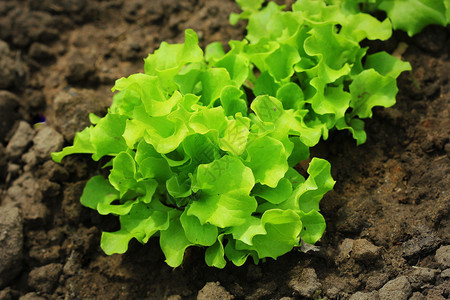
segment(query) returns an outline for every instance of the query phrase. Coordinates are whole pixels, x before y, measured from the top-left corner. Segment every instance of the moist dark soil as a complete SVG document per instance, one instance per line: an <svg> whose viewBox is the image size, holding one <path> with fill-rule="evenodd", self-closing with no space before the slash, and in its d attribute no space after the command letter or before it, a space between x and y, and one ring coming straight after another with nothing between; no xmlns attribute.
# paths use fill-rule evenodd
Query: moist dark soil
<svg viewBox="0 0 450 300"><path fill-rule="evenodd" d="M239 10L232 0L20 0L0 0L0 299L295 299L448 299L450 290L449 202L450 194L449 93L450 89L449 28L430 26L412 39L399 31L386 43L369 43L373 51L383 50L393 53L401 41L408 46L402 57L412 64L413 71L400 75L397 105L388 109L377 109L372 120L366 122L368 142L358 147L346 132L333 132L329 140L313 149L313 154L331 161L333 176L337 181L334 191L327 194L320 206L328 224L325 234L314 249L294 250L280 258L255 265L250 260L240 268L229 264L222 270L207 267L204 261L204 249L188 249L183 266L173 269L166 265L156 237L145 246L133 241L127 254L106 256L99 247L100 232L117 229L117 218L100 216L96 212L80 206L79 200L84 184L100 167L87 156L77 155L66 158L60 166L50 161L50 153L70 144L76 132L88 125L88 112L105 115L112 98L111 88L117 78L143 71L143 59L163 42L183 42L185 28L192 28L198 32L202 46L214 41L227 42L231 39L243 39L246 24L228 25L228 15Z"/></svg>

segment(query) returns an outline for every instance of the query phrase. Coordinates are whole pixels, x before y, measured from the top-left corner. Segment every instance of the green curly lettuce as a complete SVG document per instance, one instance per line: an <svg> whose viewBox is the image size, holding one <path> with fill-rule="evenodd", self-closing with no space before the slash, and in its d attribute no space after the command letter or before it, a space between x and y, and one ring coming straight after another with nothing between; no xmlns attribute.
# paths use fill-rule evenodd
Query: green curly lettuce
<svg viewBox="0 0 450 300"><path fill-rule="evenodd" d="M108 156L109 177L94 176L87 182L80 203L105 215L110 214L120 217L120 230L113 232L103 232L100 245L106 254L125 253L132 238L146 244L151 237L159 237L159 243L169 265L175 267L182 263L185 250L192 246L204 247L206 265L224 268L227 259L237 266L243 265L250 256L256 264L261 259L278 257L303 243L315 244L325 232L325 221L320 212L319 201L336 184L331 175L331 166L325 159L311 158L306 179L295 169L298 163L310 158L309 148L326 138L333 129L348 129L359 145L366 140L362 118L371 117L373 106L393 106L397 90L395 82L400 73L410 69L410 65L382 52L366 56L366 50L358 44L364 39L386 39L392 34L389 21L380 22L371 16L320 1L298 0L290 12L272 2L262 8L262 1L240 0L244 12L232 18L248 19L247 36L243 41L231 41L228 53L219 43L211 43L204 52L198 45L197 35L191 30L185 31L185 42L181 44L162 43L160 48L145 59L145 72L117 80L112 104L104 118L91 115L91 126L76 134L73 145L51 155L59 163L65 156L77 153L91 154L94 161Z"/></svg>

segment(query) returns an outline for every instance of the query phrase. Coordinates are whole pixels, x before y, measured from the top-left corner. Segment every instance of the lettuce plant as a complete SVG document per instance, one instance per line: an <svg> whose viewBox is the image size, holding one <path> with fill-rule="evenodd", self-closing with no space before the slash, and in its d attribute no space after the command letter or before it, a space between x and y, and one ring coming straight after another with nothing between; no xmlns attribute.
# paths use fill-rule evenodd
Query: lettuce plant
<svg viewBox="0 0 450 300"><path fill-rule="evenodd" d="M425 27L432 24L446 26L450 20L450 0L325 0L329 3L340 4L353 11L358 11L362 5L363 11L372 12L376 10L381 10L385 12L392 23L394 29L400 29L406 31L409 36L412 36L418 33Z"/></svg>
<svg viewBox="0 0 450 300"><path fill-rule="evenodd" d="M325 221L319 210L319 201L334 185L328 161L318 158L311 158L305 179L295 168L299 162L309 159L309 150L334 129L349 130L359 145L366 140L362 118L372 117L372 107L394 105L397 91L396 79L401 72L410 69L410 65L382 52L370 55L358 44L364 39L388 39L392 33L390 21L381 22L369 15L320 1L298 0L291 11L283 11L281 7L270 1L264 9L260 0L241 0L242 14L233 16L233 20L248 19L247 36L243 41L230 41L230 50L225 53L221 43L212 43L203 51L198 45L197 35L191 30L185 31L185 42L181 44L162 43L159 49L145 59L145 72L118 79L112 91L117 91L107 114L102 118L90 114L92 126L76 134L73 145L51 155L56 162L73 153L89 153L96 162L103 157L110 158L105 167L110 168L108 179L96 175L87 182L80 202L104 215L111 214L119 216L121 228L115 232L103 232L100 245L106 254L125 253L132 238L146 244L152 236L159 236L159 243L169 265L175 267L181 265L186 247L197 246L206 247L205 260L209 266L224 268L227 259L240 267L250 255L255 263L268 257L276 259L302 243L315 244L325 231Z"/></svg>

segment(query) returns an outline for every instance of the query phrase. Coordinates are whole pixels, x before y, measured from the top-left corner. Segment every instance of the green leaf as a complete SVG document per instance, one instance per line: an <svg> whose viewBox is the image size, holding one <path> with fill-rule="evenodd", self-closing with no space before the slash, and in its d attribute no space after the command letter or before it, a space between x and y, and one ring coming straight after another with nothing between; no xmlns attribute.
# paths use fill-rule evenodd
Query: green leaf
<svg viewBox="0 0 450 300"><path fill-rule="evenodd" d="M246 222L238 226L233 226L227 231L232 234L234 239L238 240L248 245L252 246L253 244L252 240L255 235L265 234L267 233L262 223L260 218L254 217L246 218Z"/></svg>
<svg viewBox="0 0 450 300"><path fill-rule="evenodd" d="M276 98L280 100L285 110L292 109L302 109L305 103L304 99L304 95L300 87L296 84L292 82L289 82L278 89L276 94Z"/></svg>
<svg viewBox="0 0 450 300"><path fill-rule="evenodd" d="M167 97L167 93L163 89L163 88L158 77L139 73L131 75L127 78L122 78L116 81L113 91L118 90L124 90L133 91L138 94L146 112L151 116L157 117L164 116L170 113L178 102L183 98L179 92L175 92L171 97ZM136 102L135 96L130 99L134 102ZM137 105L132 108L139 109Z"/></svg>
<svg viewBox="0 0 450 300"><path fill-rule="evenodd" d="M395 98L398 91L396 83L396 79L390 76L383 76L373 69L365 70L355 77L353 81L350 85L350 93L352 97L350 104L353 110L350 116L352 117L356 115L361 118L368 118L372 117L372 108L376 106L390 107L395 104Z"/></svg>
<svg viewBox="0 0 450 300"><path fill-rule="evenodd" d="M243 47L247 44L246 41L230 41L230 45L231 49L228 53L219 59L216 60L213 65L217 68L223 68L227 70L231 79L235 84L237 86L241 86L245 81L248 77L250 69L250 65L249 60L243 53Z"/></svg>
<svg viewBox="0 0 450 300"><path fill-rule="evenodd" d="M253 236L253 246L248 246L243 243L238 243L236 246L238 250L253 250L257 252L259 258L270 257L275 259L280 256L288 252L299 243L299 235L302 229L302 223L297 213L291 210L272 209L265 212L262 217L261 221L267 233Z"/></svg>
<svg viewBox="0 0 450 300"><path fill-rule="evenodd" d="M186 137L182 144L182 146L187 155L191 158L191 162L196 166L200 164L208 164L221 157L219 153L218 146L211 141L206 135L198 134L194 134Z"/></svg>
<svg viewBox="0 0 450 300"><path fill-rule="evenodd" d="M212 246L216 242L218 235L218 231L217 227L207 223L201 224L198 218L194 216L187 215L187 209L181 214L180 220L187 238L190 242L197 245L208 246Z"/></svg>
<svg viewBox="0 0 450 300"><path fill-rule="evenodd" d="M237 266L242 266L250 255L254 258L255 264L256 264L258 260L258 256L256 252L255 251L247 250L238 250L236 247L236 240L232 239L229 239L225 247L225 253L226 257L230 260Z"/></svg>
<svg viewBox="0 0 450 300"><path fill-rule="evenodd" d="M51 157L55 162L60 163L65 156L77 153L94 153L96 148L91 144L90 139L92 127L87 127L80 132L76 132L73 144L74 145L65 147L60 151L51 153Z"/></svg>
<svg viewBox="0 0 450 300"><path fill-rule="evenodd" d="M114 232L103 232L101 240L101 247L106 254L109 255L116 253L124 253L127 251L129 242L132 238L136 238L140 243L146 243L152 235L161 230L166 230L169 226L169 212L171 209L164 206L157 201L153 201L150 204L138 203L132 206L132 208L128 214L120 216L121 230Z"/></svg>
<svg viewBox="0 0 450 300"><path fill-rule="evenodd" d="M172 173L169 165L167 161L163 158L148 157L142 161L139 165L138 170L142 177L147 179L154 178L162 182L164 182L172 176Z"/></svg>
<svg viewBox="0 0 450 300"><path fill-rule="evenodd" d="M173 79L185 64L190 63L203 62L203 52L198 45L198 38L196 33L192 30L189 29L185 31L185 44L169 44L165 42L162 42L158 50L148 56L145 60L145 73L149 75L157 76L160 80L163 87L166 91L172 91L176 89Z"/></svg>
<svg viewBox="0 0 450 300"><path fill-rule="evenodd" d="M256 114L261 121L265 122L275 122L283 113L283 106L281 102L276 98L265 95L263 96L258 96L252 101L251 108Z"/></svg>
<svg viewBox="0 0 450 300"><path fill-rule="evenodd" d="M191 187L190 178L187 178L181 179L181 176L174 175L166 181L166 188L169 194L173 197L178 198L182 198L190 196L192 194Z"/></svg>
<svg viewBox="0 0 450 300"><path fill-rule="evenodd" d="M247 33L246 37L251 43L255 44L264 38L280 36L283 29L283 25L280 21L281 10L284 6L279 6L274 2L268 2L267 6L258 12L253 12L250 16L249 21L247 27Z"/></svg>
<svg viewBox="0 0 450 300"><path fill-rule="evenodd" d="M305 71L309 76L313 78L317 76L325 83L330 83L335 81L340 77L344 76L350 72L350 64L353 62L360 47L357 42L350 40L335 33L333 24L318 24L311 29L310 32L311 36L305 40L304 47L307 54L313 57L317 57L318 61L317 65L309 70L304 70L297 68L297 72Z"/></svg>
<svg viewBox="0 0 450 300"><path fill-rule="evenodd" d="M172 112L168 115L163 117L152 117L141 111L136 113L136 118L128 122L125 132L132 131L136 128L145 128L144 134L144 140L149 144L153 145L157 152L164 154L174 151L180 144L188 133L189 131L185 124L187 120L176 111Z"/></svg>
<svg viewBox="0 0 450 300"><path fill-rule="evenodd" d="M287 157L285 149L281 142L268 136L263 136L252 141L247 148L248 157L246 165L250 167L255 177L256 182L275 188L288 169Z"/></svg>
<svg viewBox="0 0 450 300"><path fill-rule="evenodd" d="M99 213L103 215L112 214L119 215L123 215L127 214L135 203L132 201L126 201L125 203L117 204L110 204L120 198L119 192L110 184L107 180L100 176L93 176L87 183L84 189L80 200L81 204L92 209L98 210Z"/></svg>
<svg viewBox="0 0 450 300"><path fill-rule="evenodd" d="M178 217L175 216L171 219L169 228L167 230L161 231L160 238L160 246L166 258L166 262L169 266L174 267L180 266L183 260L185 249L193 244L187 238L184 230Z"/></svg>
<svg viewBox="0 0 450 300"><path fill-rule="evenodd" d="M294 166L298 163L309 158L310 154L309 147L302 143L299 138L293 137L289 139L294 145L294 147L291 154L288 159L288 163L290 167Z"/></svg>
<svg viewBox="0 0 450 300"><path fill-rule="evenodd" d="M241 155L244 151L247 144L247 140L249 135L250 119L243 117L240 114L234 119L227 120L227 127L224 134L223 138L219 138L219 145L221 149L230 153L237 156Z"/></svg>
<svg viewBox="0 0 450 300"><path fill-rule="evenodd" d="M260 8L264 0L235 0L243 11L258 11Z"/></svg>
<svg viewBox="0 0 450 300"><path fill-rule="evenodd" d="M343 118L348 108L351 99L351 95L347 92L343 91L342 86L336 87L328 86L318 77L311 80L310 84L315 87L317 91L314 97L310 100L312 103L312 107L315 113L323 115L326 114L333 114L336 121Z"/></svg>
<svg viewBox="0 0 450 300"><path fill-rule="evenodd" d="M213 267L213 266L222 269L225 267L226 263L224 256L223 237L225 236L222 234L220 235L219 235L215 243L211 246L206 249L205 256L205 260L208 266Z"/></svg>
<svg viewBox="0 0 450 300"><path fill-rule="evenodd" d="M387 0L381 0L378 6L379 9L386 11L393 24L394 29L401 29L406 31L410 37L421 31L426 26L432 24L437 24L445 26L447 23L446 12L445 14L446 8L443 1L437 0L411 0L407 1Z"/></svg>
<svg viewBox="0 0 450 300"><path fill-rule="evenodd" d="M205 53L205 57L206 61L210 62L211 61L215 61L221 59L225 54L222 43L218 42L212 42L206 46Z"/></svg>
<svg viewBox="0 0 450 300"><path fill-rule="evenodd" d="M300 219L302 223L302 229L300 233L301 237L303 241L309 244L315 244L322 236L325 230L326 226L324 217L320 213L315 210L311 210L309 213L300 212Z"/></svg>
<svg viewBox="0 0 450 300"><path fill-rule="evenodd" d="M221 96L222 91L225 87L233 84L227 69L223 68L211 68L201 73L199 77L202 85L202 94L200 100L205 106L212 106L216 100Z"/></svg>
<svg viewBox="0 0 450 300"><path fill-rule="evenodd" d="M224 109L226 116L235 116L236 113L240 113L245 116L247 113L247 102L242 98L244 94L243 91L233 86L228 86L223 89L221 94L220 99L221 104Z"/></svg>
<svg viewBox="0 0 450 300"><path fill-rule="evenodd" d="M133 157L129 154L124 151L116 156L113 160L113 167L110 173L109 178L111 185L115 187L120 193L121 198L128 190L133 189L137 182L135 178L136 168L135 161Z"/></svg>
<svg viewBox="0 0 450 300"><path fill-rule="evenodd" d="M189 121L189 125L196 133L205 134L211 131L215 138L222 136L227 126L227 123L223 107L219 107L209 108L203 107L202 109L192 115Z"/></svg>
<svg viewBox="0 0 450 300"><path fill-rule="evenodd" d="M274 189L268 186L256 184L252 192L253 195L258 196L264 199L273 204L278 204L287 200L292 193L292 185L290 181L286 178L282 178L278 183L278 184Z"/></svg>
<svg viewBox="0 0 450 300"><path fill-rule="evenodd" d="M199 200L193 201L186 214L195 216L199 219L201 224L209 223L222 228L239 225L244 223L256 209L257 203L255 199L249 196L250 192L254 185L254 178L251 169L247 168L238 158L227 156L206 165L199 165L196 181L199 192Z"/></svg>
<svg viewBox="0 0 450 300"><path fill-rule="evenodd" d="M341 130L346 129L350 131L353 137L356 141L358 146L359 145L365 143L367 139L367 136L364 130L364 121L361 120L356 118L354 118L350 120L350 124L346 123L343 119L339 121L336 125L336 129Z"/></svg>
<svg viewBox="0 0 450 300"><path fill-rule="evenodd" d="M277 81L281 81L292 76L294 74L294 70L293 66L300 61L300 57L297 50L293 47L289 45L285 44L280 44L280 47L268 55L265 61L268 67L268 71L273 78Z"/></svg>
<svg viewBox="0 0 450 300"><path fill-rule="evenodd" d="M311 161L307 171L309 176L304 183L298 186L293 195L297 199L300 210L307 213L313 210L319 211L319 202L325 194L333 188L335 182L331 176L331 166L329 162L323 159L313 158Z"/></svg>
<svg viewBox="0 0 450 300"><path fill-rule="evenodd" d="M277 82L275 80L267 71L263 71L259 76L256 81L255 86L253 90L253 93L258 96L260 95L264 95L275 96L277 91L280 87L280 84Z"/></svg>
<svg viewBox="0 0 450 300"><path fill-rule="evenodd" d="M402 72L407 71L411 71L411 66L408 62L404 62L393 56L383 51L379 52L367 56L364 66L365 69L370 69L372 68L380 74L384 76L389 76L395 78L397 78Z"/></svg>

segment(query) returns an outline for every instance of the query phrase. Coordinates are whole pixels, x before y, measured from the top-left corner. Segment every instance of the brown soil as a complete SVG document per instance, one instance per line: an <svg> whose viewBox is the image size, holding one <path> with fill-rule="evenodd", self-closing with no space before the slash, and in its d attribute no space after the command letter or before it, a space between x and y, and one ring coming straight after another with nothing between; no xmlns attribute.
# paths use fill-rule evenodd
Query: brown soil
<svg viewBox="0 0 450 300"><path fill-rule="evenodd" d="M49 153L71 142L76 131L83 129L88 123L88 112L104 114L112 98L111 88L115 80L143 70L142 58L157 48L161 41L182 42L185 28L192 28L199 33L202 46L214 41L226 42L232 39L242 39L245 23L232 27L228 25L228 13L239 10L232 0L106 0L50 0L0 1L0 299L282 299L448 299L450 290L449 207L450 189L449 97L450 87L450 28L430 27L412 39L399 32L387 43L372 43L371 48L393 52L401 40L409 46L402 57L412 63L413 71L400 76L398 102L394 108L377 110L372 120L366 122L368 142L360 147L345 132L334 132L330 139L313 150L314 154L329 160L337 183L333 192L327 194L321 205L328 227L317 249L304 252L294 250L275 261L269 260L256 266L249 260L242 268L229 265L222 270L206 267L203 249L188 249L183 265L175 270L166 265L157 239L153 239L145 246L133 241L127 254L106 256L99 247L100 231L116 229L118 221L112 217L102 217L78 203L85 181L99 169L87 156L71 156L59 166L50 160ZM42 117L46 118L46 126L34 126Z"/></svg>

